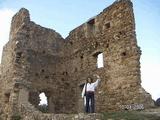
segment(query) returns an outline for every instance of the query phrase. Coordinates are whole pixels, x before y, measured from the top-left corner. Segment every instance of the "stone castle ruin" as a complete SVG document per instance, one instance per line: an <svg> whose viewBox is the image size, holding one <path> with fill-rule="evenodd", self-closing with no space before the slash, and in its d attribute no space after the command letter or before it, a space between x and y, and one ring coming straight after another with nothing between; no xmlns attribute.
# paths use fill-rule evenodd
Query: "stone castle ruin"
<svg viewBox="0 0 160 120"><path fill-rule="evenodd" d="M15 14L12 20L9 40L5 47L4 45L1 65L0 86L0 101L1 115L4 120L10 120L10 117L16 114L19 114L23 116L32 116L32 114L38 115L42 114L38 109L39 101L40 103L39 94L43 92L46 94L48 102L48 113L78 113L83 112L83 100L81 97L81 91L86 79L89 75L98 74L102 79L96 94L96 112L115 111L121 110L120 106L124 105L139 104L143 104L144 108L147 108L153 106L153 101L151 97L141 86L140 59L141 51L137 44L135 29L135 22L131 0L120 0L113 3L113 4L105 9L97 16L88 20L88 21L71 31L68 37L64 39L60 34L51 29L45 28L40 26L31 21L28 10L22 8L19 12ZM103 60L104 66L100 68L97 67L97 58L99 54L103 54ZM35 120L32 118L25 118L25 120Z"/></svg>

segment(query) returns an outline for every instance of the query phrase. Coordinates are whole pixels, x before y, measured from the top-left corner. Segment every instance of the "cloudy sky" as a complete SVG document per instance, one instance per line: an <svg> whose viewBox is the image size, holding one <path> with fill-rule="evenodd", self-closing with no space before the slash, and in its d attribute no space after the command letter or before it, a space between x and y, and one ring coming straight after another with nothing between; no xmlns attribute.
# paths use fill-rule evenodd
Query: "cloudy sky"
<svg viewBox="0 0 160 120"><path fill-rule="evenodd" d="M66 37L70 31L79 25L86 21L91 17L99 13L110 4L116 0L0 0L0 57L2 50L3 46L8 40L9 34L10 22L12 17L19 9L23 7L27 8L30 12L32 21L34 21L38 24L42 25L42 26L54 29L58 32L64 37ZM134 4L134 8L136 23L136 28L138 44L141 48L142 52L141 61L141 65L142 85L146 90L147 92L151 93L152 97L156 100L160 95L160 36L160 0L132 0Z"/></svg>

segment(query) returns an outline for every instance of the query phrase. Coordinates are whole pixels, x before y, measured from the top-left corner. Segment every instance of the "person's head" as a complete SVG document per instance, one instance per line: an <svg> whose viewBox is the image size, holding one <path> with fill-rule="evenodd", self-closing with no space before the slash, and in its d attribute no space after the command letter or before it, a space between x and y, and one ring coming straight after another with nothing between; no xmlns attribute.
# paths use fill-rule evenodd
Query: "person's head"
<svg viewBox="0 0 160 120"><path fill-rule="evenodd" d="M94 80L90 77L87 78L87 83L92 83L93 81Z"/></svg>

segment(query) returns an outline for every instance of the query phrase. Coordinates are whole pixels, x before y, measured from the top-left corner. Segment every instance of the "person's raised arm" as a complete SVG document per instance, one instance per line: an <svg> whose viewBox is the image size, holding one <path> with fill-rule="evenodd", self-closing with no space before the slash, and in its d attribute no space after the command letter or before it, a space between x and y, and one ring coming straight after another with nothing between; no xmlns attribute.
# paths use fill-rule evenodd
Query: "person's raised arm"
<svg viewBox="0 0 160 120"><path fill-rule="evenodd" d="M95 83L94 81L94 85L96 88L101 80L99 76L100 75L93 75L97 77L97 79Z"/></svg>

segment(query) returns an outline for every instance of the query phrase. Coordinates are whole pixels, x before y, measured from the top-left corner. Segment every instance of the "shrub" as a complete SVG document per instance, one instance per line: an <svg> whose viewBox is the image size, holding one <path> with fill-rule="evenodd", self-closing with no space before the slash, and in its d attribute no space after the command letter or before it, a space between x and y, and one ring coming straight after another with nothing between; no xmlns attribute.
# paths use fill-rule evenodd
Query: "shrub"
<svg viewBox="0 0 160 120"><path fill-rule="evenodd" d="M14 114L11 118L11 120L21 120L22 118L20 115L16 114L15 116Z"/></svg>
<svg viewBox="0 0 160 120"><path fill-rule="evenodd" d="M155 106L160 106L160 98L158 98L155 103L157 105Z"/></svg>
<svg viewBox="0 0 160 120"><path fill-rule="evenodd" d="M46 113L48 112L48 105L44 104L43 105L39 105L38 108L41 112Z"/></svg>

